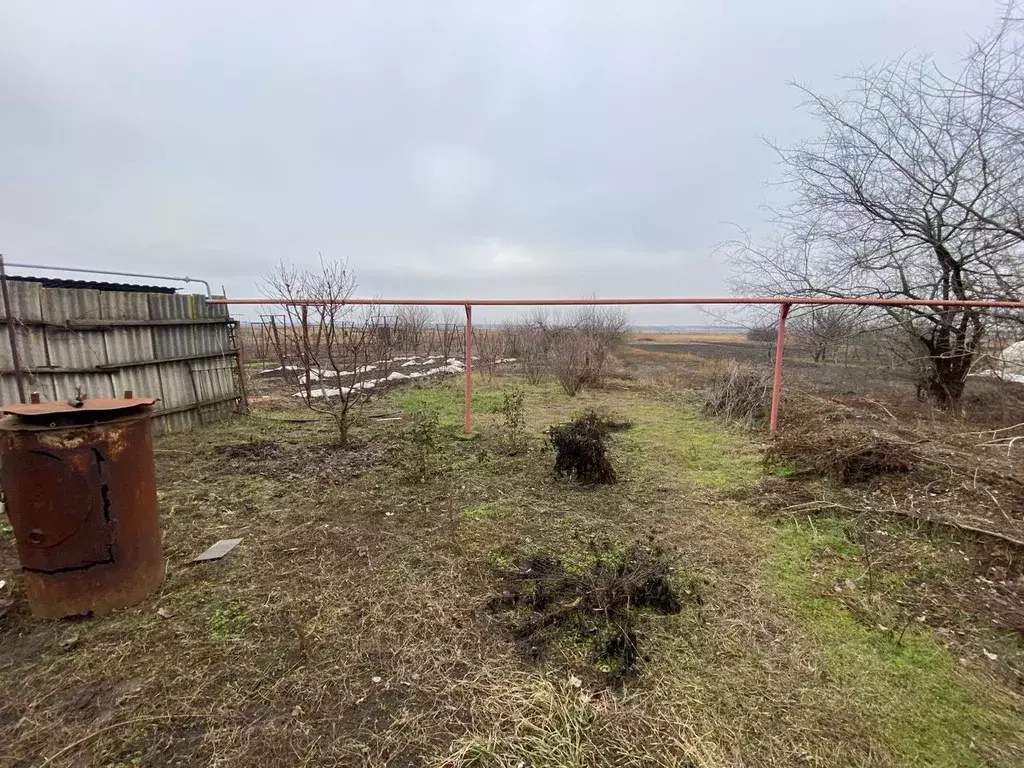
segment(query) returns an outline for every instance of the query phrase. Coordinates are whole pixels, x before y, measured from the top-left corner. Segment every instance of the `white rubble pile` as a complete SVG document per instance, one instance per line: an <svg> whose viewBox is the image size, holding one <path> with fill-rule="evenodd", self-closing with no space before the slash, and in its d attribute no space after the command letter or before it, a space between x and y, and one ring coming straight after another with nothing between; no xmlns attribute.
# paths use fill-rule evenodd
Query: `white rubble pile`
<svg viewBox="0 0 1024 768"><path fill-rule="evenodd" d="M419 379L448 374L461 374L465 372L465 362L456 358L448 358L443 365L434 365L443 359L439 357L420 358L414 357L398 357L390 361L379 361L376 365L362 365L354 371L346 371L338 372L314 369L309 372L309 383L320 383L319 387L311 389L310 395L315 398L328 398L346 395L353 391L369 391L387 382L396 382ZM393 371L385 377L354 382L351 387L324 387L321 382L341 378L355 376L377 370L381 367L386 369L392 365L402 368L433 366L426 369L407 372ZM285 366L261 371L259 375L269 375L278 374L284 371L295 372L302 371L298 366ZM516 358L504 358L495 361L495 364L507 364L516 362ZM307 384L306 375L303 371L298 378L300 385ZM295 392L294 397L302 398L306 396L305 391Z"/></svg>

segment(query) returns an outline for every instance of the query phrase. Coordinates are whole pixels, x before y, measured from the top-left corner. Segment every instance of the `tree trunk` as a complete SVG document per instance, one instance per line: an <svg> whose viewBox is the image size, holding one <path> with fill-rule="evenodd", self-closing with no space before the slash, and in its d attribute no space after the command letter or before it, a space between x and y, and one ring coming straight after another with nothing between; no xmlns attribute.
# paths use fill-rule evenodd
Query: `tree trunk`
<svg viewBox="0 0 1024 768"><path fill-rule="evenodd" d="M929 375L928 384L928 392L938 405L949 408L955 407L959 403L964 391L966 371L962 371L958 361L940 358L932 358L932 370Z"/></svg>
<svg viewBox="0 0 1024 768"><path fill-rule="evenodd" d="M942 318L932 331L930 338L922 339L930 354L929 361L930 368L927 378L927 391L940 407L952 408L958 405L964 392L966 381L981 341L984 329L982 321L974 310L966 310L959 319L955 317L956 310L945 310Z"/></svg>
<svg viewBox="0 0 1024 768"><path fill-rule="evenodd" d="M336 412L331 415L333 415L339 435L338 440L339 447L346 448L348 445L349 418L347 418L347 414L340 414Z"/></svg>

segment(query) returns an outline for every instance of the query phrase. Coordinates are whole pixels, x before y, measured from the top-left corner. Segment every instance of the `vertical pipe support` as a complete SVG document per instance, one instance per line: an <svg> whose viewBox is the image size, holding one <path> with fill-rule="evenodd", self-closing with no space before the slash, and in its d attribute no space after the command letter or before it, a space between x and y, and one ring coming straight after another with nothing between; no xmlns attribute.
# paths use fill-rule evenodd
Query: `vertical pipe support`
<svg viewBox="0 0 1024 768"><path fill-rule="evenodd" d="M466 434L470 434L472 429L471 418L472 374L472 304L465 304L466 319L465 330L465 383L464 406L464 430Z"/></svg>
<svg viewBox="0 0 1024 768"><path fill-rule="evenodd" d="M3 255L0 253L0 290L4 305L4 313L16 382L20 403L26 403L24 379L18 349L16 331L14 327Z"/></svg>
<svg viewBox="0 0 1024 768"><path fill-rule="evenodd" d="M303 366L305 383L304 387L307 405L311 402L312 395L311 372L308 317L308 304L302 304L300 310L301 331L302 335L301 342L301 346L299 349L300 360ZM281 366L285 366L284 361Z"/></svg>
<svg viewBox="0 0 1024 768"><path fill-rule="evenodd" d="M234 350L236 354L236 363L239 379L239 384L241 399L240 405L242 414L249 414L249 408L246 378L246 372L244 356L244 348L243 329L240 321L234 319L236 349Z"/></svg>
<svg viewBox="0 0 1024 768"><path fill-rule="evenodd" d="M786 328L786 321L791 307L789 303L780 304L775 354L770 419L770 434L775 435L777 431L783 374L783 363Z"/></svg>

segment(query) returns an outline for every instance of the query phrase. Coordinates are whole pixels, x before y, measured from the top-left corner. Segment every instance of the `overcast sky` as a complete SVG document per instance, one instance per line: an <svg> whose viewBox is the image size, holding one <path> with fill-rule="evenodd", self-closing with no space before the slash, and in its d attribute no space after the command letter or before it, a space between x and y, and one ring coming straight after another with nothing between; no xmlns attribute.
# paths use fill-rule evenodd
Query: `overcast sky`
<svg viewBox="0 0 1024 768"><path fill-rule="evenodd" d="M719 295L727 293L727 269L711 248L733 233L728 221L753 227L763 218L758 205L778 193L764 184L777 173L764 135L786 142L813 134L815 127L799 110L790 79L832 91L839 75L913 49L952 63L997 14L993 0L805 0L504 2L431 0L304 3L3 0L0 11L0 251L11 261L202 276L236 296L257 294L256 281L279 258L314 266L318 255L348 258L366 295L425 297ZM694 309L634 310L636 322L703 322Z"/></svg>

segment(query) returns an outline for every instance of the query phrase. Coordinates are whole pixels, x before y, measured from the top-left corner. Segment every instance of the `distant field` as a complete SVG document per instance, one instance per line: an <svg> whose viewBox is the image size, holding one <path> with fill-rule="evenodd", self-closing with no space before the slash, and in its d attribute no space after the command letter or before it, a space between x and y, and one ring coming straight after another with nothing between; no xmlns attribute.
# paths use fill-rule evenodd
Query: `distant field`
<svg viewBox="0 0 1024 768"><path fill-rule="evenodd" d="M733 331L717 331L710 330L706 331L668 332L652 332L648 331L633 333L633 342L665 344L670 344L704 342L741 342L745 340L745 333Z"/></svg>

